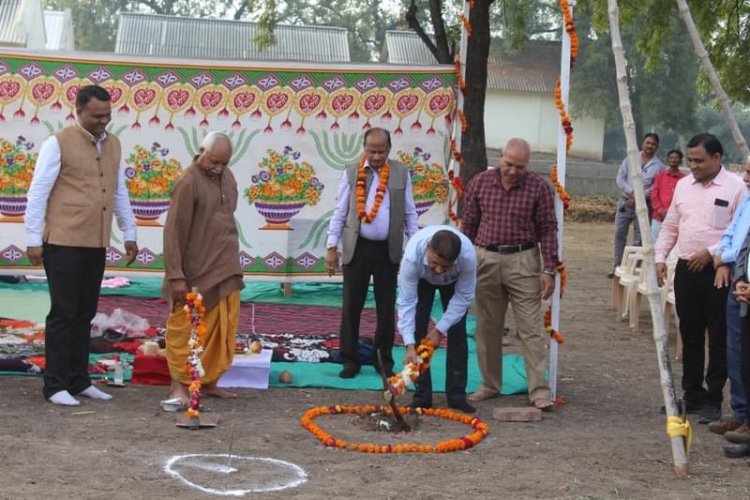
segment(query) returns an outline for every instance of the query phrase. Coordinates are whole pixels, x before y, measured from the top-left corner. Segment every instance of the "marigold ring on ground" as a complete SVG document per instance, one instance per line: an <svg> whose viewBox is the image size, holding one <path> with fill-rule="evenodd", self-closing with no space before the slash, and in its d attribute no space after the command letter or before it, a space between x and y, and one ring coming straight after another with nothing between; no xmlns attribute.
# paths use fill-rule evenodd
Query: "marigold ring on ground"
<svg viewBox="0 0 750 500"><path fill-rule="evenodd" d="M473 429L473 433L455 438L441 441L436 444L428 444L408 443L392 445L383 445L372 443L352 443L335 438L312 421L321 415L350 414L356 414L362 416L377 412L392 415L391 407L371 405L362 406L352 405L315 406L304 413L300 420L302 426L318 438L325 446L369 453L443 453L464 450L474 447L484 439L489 432L489 426L476 417L448 409L429 409L405 407L398 407L402 414L418 414L424 416L432 416L454 421L468 425Z"/></svg>

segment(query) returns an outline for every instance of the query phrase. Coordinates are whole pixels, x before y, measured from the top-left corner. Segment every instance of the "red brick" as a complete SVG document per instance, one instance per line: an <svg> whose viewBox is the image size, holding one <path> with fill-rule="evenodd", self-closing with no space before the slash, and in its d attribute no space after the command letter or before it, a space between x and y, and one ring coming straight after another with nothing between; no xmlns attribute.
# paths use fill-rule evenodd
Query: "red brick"
<svg viewBox="0 0 750 500"><path fill-rule="evenodd" d="M542 421L542 412L540 409L532 407L502 407L493 409L492 416L493 419L504 422L521 422Z"/></svg>

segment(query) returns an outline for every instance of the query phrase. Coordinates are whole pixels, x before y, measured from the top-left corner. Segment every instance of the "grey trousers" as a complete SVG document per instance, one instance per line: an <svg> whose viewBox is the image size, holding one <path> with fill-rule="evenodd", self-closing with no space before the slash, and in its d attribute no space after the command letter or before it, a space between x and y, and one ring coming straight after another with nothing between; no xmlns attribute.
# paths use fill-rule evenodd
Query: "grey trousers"
<svg viewBox="0 0 750 500"><path fill-rule="evenodd" d="M613 269L621 264L622 259L627 240L630 225L632 223L634 228L633 245L637 246L641 246L641 237L638 223L635 211L635 207L630 207L625 205L621 198L618 202L615 220L614 255Z"/></svg>

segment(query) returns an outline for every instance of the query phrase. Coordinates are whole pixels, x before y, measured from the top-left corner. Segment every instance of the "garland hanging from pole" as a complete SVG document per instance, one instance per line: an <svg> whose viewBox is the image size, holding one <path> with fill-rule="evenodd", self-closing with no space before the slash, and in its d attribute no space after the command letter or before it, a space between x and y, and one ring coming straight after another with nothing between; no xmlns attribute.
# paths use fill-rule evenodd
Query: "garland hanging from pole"
<svg viewBox="0 0 750 500"><path fill-rule="evenodd" d="M450 220L455 224L460 226L460 219L457 214L456 209L459 200L462 198L464 190L461 178L455 174L455 170L452 167L448 169L448 176L450 184L453 188L455 195L449 202L448 207L448 215ZM463 72L462 55L459 51L455 59L455 71L458 89L464 99L467 93L467 87ZM454 160L458 166L459 170L464 166L463 158L459 150L459 146L456 139L457 132L454 127L454 135L451 139L450 144L450 150ZM463 32L465 32L467 40L472 36L472 30L469 18L466 14L462 12L459 17L462 25ZM456 112L457 120L460 125L460 130L461 134L466 132L468 125L463 109L457 107ZM475 7L475 0L467 0L470 10Z"/></svg>

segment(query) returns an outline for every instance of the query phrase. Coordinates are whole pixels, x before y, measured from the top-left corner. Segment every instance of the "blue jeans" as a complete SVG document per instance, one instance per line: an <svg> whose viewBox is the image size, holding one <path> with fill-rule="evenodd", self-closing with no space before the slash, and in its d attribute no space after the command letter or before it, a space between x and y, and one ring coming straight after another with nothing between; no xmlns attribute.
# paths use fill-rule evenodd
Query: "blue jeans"
<svg viewBox="0 0 750 500"><path fill-rule="evenodd" d="M658 237L662 222L655 220L655 219L651 221L652 244L655 244Z"/></svg>
<svg viewBox="0 0 750 500"><path fill-rule="evenodd" d="M746 393L742 378L742 332L741 327L742 321L739 315L739 303L734 294L729 292L727 302L727 352L726 356L728 377L730 381L730 404L734 418L744 421L747 414L746 409Z"/></svg>

